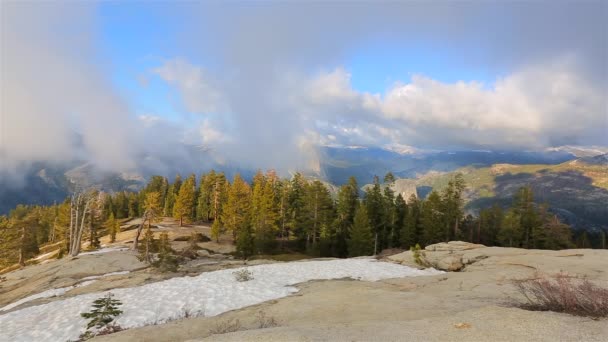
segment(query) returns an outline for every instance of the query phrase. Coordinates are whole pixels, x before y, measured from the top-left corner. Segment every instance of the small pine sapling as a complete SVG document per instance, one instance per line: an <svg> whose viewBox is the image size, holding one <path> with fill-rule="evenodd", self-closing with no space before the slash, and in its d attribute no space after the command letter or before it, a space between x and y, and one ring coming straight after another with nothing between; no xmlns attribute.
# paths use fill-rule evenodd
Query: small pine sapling
<svg viewBox="0 0 608 342"><path fill-rule="evenodd" d="M97 335L120 331L120 327L114 324L111 324L115 319L118 316L123 312L117 308L123 303L118 300L113 298L113 293L109 293L105 296L97 299L93 302L93 308L90 312L84 313L80 313L82 317L90 320L87 326L87 331L80 336L80 340L87 340Z"/></svg>

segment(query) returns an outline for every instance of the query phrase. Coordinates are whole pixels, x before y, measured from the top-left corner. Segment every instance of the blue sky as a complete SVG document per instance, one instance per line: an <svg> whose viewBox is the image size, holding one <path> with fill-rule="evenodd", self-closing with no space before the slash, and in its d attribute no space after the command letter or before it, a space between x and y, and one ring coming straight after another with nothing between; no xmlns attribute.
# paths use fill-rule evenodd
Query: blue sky
<svg viewBox="0 0 608 342"><path fill-rule="evenodd" d="M98 24L101 32L100 45L106 56L110 59L112 80L137 113L158 115L171 119L177 119L188 112L179 102L179 95L163 81L149 72L169 59L177 56L195 63L201 63L205 67L215 64L212 59L201 61L201 56L179 42L187 25L179 19L184 15L183 9L170 7L166 4L153 4L138 2L128 3L101 2L97 8ZM412 75L421 74L443 82L454 83L460 81L478 81L487 86L491 85L500 74L489 66L481 64L473 65L467 64L460 52L447 44L441 39L437 41L418 39L405 46L394 39L382 36L363 39L347 49L340 61L323 67L324 69L342 67L350 73L352 86L356 91L383 94L397 82L409 82Z"/></svg>

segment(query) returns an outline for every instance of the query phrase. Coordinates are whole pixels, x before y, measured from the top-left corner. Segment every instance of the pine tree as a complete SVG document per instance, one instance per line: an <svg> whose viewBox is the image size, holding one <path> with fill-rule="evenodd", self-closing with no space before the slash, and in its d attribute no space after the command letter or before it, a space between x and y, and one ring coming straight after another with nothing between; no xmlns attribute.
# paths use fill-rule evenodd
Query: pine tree
<svg viewBox="0 0 608 342"><path fill-rule="evenodd" d="M334 254L340 257L346 257L348 254L347 241L349 238L349 232L353 224L355 212L359 202L359 189L355 177L350 177L348 183L340 187L337 197L336 209L337 213L336 220L334 224L336 233L335 241L335 245L333 246Z"/></svg>
<svg viewBox="0 0 608 342"><path fill-rule="evenodd" d="M144 262L150 265L154 262L152 253L156 252L156 246L153 234L149 225L146 229L143 240L141 245L138 246L139 252L138 259L143 262Z"/></svg>
<svg viewBox="0 0 608 342"><path fill-rule="evenodd" d="M93 309L89 312L85 313L81 313L82 318L91 319L87 325L87 330L94 328L100 329L104 328L114 321L115 317L123 313L117 308L122 304L118 299L113 299L113 294L109 292L106 296L98 299L93 302Z"/></svg>
<svg viewBox="0 0 608 342"><path fill-rule="evenodd" d="M289 214L289 226L292 234L299 240L306 240L306 233L308 226L305 203L306 189L308 183L300 173L296 173L293 177L290 183L289 206L290 211Z"/></svg>
<svg viewBox="0 0 608 342"><path fill-rule="evenodd" d="M384 206L384 199L378 177L374 175L373 186L366 192L364 201L369 219L373 229L375 242L374 251L382 250L386 245L386 235L385 226L386 222Z"/></svg>
<svg viewBox="0 0 608 342"><path fill-rule="evenodd" d="M128 217L133 218L138 217L139 215L139 207L137 195L134 193L129 193L128 200Z"/></svg>
<svg viewBox="0 0 608 342"><path fill-rule="evenodd" d="M215 184L216 178L216 174L214 170L212 170L207 174L202 176L201 179L199 189L199 198L198 196L196 215L197 220L201 220L207 222L211 221L212 201L213 189Z"/></svg>
<svg viewBox="0 0 608 342"><path fill-rule="evenodd" d="M245 260L249 257L254 254L254 240L251 227L249 223L245 222L243 226L238 230L236 243L236 247L237 253L241 258Z"/></svg>
<svg viewBox="0 0 608 342"><path fill-rule="evenodd" d="M160 234L158 245L158 259L152 265L159 268L161 272L173 272L177 271L178 265L178 261L174 254L174 252L170 245L168 234L164 232Z"/></svg>
<svg viewBox="0 0 608 342"><path fill-rule="evenodd" d="M498 240L502 246L507 247L519 247L522 239L522 234L521 219L518 211L514 209L509 209L506 213L501 224L501 228L498 234Z"/></svg>
<svg viewBox="0 0 608 342"><path fill-rule="evenodd" d="M442 205L440 209L443 213L443 219L445 226L445 241L447 241L460 238L459 225L462 220L464 215L463 208L463 193L465 188L465 184L463 176L461 173L457 173L453 178L449 180L448 185L442 192Z"/></svg>
<svg viewBox="0 0 608 342"><path fill-rule="evenodd" d="M408 209L407 204L401 193L399 193L395 200L395 211L394 234L392 242L392 246L401 246L401 235L403 231L403 227L405 226L407 213Z"/></svg>
<svg viewBox="0 0 608 342"><path fill-rule="evenodd" d="M303 212L307 214L308 229L306 229L306 235L307 247L315 250L322 227L328 230L334 218L334 214L333 201L328 190L319 180L315 180L305 188L305 209Z"/></svg>
<svg viewBox="0 0 608 342"><path fill-rule="evenodd" d="M194 207L195 202L196 180L194 173L186 179L186 180L181 186L173 208L173 217L179 220L181 228L183 225L184 221L190 223L193 217Z"/></svg>
<svg viewBox="0 0 608 342"><path fill-rule="evenodd" d="M239 174L236 174L232 184L229 188L228 193L228 200L222 210L221 222L228 231L232 233L234 241L236 240L239 230L243 229L249 225L251 201L251 190L248 184L241 178Z"/></svg>
<svg viewBox="0 0 608 342"><path fill-rule="evenodd" d="M368 255L372 254L374 250L374 238L367 211L366 206L360 204L357 208L354 219L354 223L350 234L350 238L348 241L348 248L349 256L352 257Z"/></svg>
<svg viewBox="0 0 608 342"><path fill-rule="evenodd" d="M119 233L120 229L120 227L119 223L115 218L113 212L112 214L111 212L109 217L106 221L105 226L108 231L110 235L110 241L111 243L115 242L117 233Z"/></svg>
<svg viewBox="0 0 608 342"><path fill-rule="evenodd" d="M444 215L442 211L442 203L441 198L438 192L432 191L422 205L420 216L421 225L423 229L423 237L425 245L434 244L445 240L445 232Z"/></svg>
<svg viewBox="0 0 608 342"><path fill-rule="evenodd" d="M160 221L161 215L161 196L159 192L154 191L146 194L146 197L144 203L144 209L147 214L147 218L144 218L148 220L148 227L150 227L151 223Z"/></svg>
<svg viewBox="0 0 608 342"><path fill-rule="evenodd" d="M393 243L397 236L398 236L396 224L397 215L395 203L395 194L392 188L395 182L395 178L391 172L390 172L385 175L384 180L384 214L383 214L385 222L384 224L385 234L383 248L385 247L389 248L393 247Z"/></svg>
<svg viewBox="0 0 608 342"><path fill-rule="evenodd" d="M400 236L400 243L403 248L409 248L415 245L420 242L421 235L419 231L420 221L420 203L417 198L413 193L407 202L406 215L402 225L402 230Z"/></svg>
<svg viewBox="0 0 608 342"><path fill-rule="evenodd" d="M214 239L219 243L219 238L224 232L224 230L220 222L220 219L216 219L215 221L214 219L211 229L211 237Z"/></svg>
<svg viewBox="0 0 608 342"><path fill-rule="evenodd" d="M274 249L276 242L276 236L279 229L278 224L278 219L279 215L277 203L275 195L275 188L277 180L276 176L272 172L265 176L259 171L254 178L252 198L251 223L255 238L255 243L258 251L268 253Z"/></svg>

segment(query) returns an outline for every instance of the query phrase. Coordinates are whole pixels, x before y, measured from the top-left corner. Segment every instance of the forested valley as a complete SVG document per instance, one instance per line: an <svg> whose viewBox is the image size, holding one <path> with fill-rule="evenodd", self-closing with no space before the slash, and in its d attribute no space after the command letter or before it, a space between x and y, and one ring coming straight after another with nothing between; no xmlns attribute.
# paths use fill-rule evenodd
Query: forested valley
<svg viewBox="0 0 608 342"><path fill-rule="evenodd" d="M256 254L303 253L312 256L341 258L376 254L391 248L405 249L444 241L459 240L495 246L543 249L587 248L591 246L587 234L583 233L574 238L570 227L549 212L546 205L535 203L531 187L521 187L515 195L511 206L506 208L497 205L480 211L476 216L465 212L463 196L466 185L461 175L456 174L442 192L433 191L423 200L413 195L407 199L391 190L396 178L390 172L381 180L375 176L373 184L363 192L354 177L336 190L319 180L309 180L298 172L289 179L279 177L274 171L258 172L250 183L237 175L229 181L222 172L211 171L198 178L193 174L184 179L178 174L171 183L166 177L153 176L140 192L103 193L93 189L81 191L59 204L48 206L18 206L7 216L0 216L0 269L17 263L24 265L27 260L37 255L45 245L61 249L58 257L77 255L84 240L88 249L100 248L99 237L105 235L114 237L128 219L142 217L152 222L159 217L173 217L182 225L207 222L211 227L211 239L219 240L220 236L229 236L235 245L237 257L248 258ZM605 248L606 236L601 235L600 247Z"/></svg>

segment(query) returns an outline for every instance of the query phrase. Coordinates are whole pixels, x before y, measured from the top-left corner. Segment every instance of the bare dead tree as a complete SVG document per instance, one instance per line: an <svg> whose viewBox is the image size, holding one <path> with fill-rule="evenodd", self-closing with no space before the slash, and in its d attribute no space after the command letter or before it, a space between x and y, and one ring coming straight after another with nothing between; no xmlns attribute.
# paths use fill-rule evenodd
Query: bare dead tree
<svg viewBox="0 0 608 342"><path fill-rule="evenodd" d="M88 214L90 214L90 206L93 199L85 194L80 193L78 196L74 195L72 196L70 213L71 213L70 222L70 232L69 255L73 257L77 256L80 252L83 233L85 229L85 222Z"/></svg>
<svg viewBox="0 0 608 342"><path fill-rule="evenodd" d="M145 211L143 216L142 217L142 221L137 229L136 235L133 241L133 243L131 249L133 250L137 250L137 249L139 238L144 227L146 222L150 219L151 215L151 211L149 209Z"/></svg>

